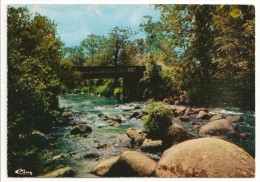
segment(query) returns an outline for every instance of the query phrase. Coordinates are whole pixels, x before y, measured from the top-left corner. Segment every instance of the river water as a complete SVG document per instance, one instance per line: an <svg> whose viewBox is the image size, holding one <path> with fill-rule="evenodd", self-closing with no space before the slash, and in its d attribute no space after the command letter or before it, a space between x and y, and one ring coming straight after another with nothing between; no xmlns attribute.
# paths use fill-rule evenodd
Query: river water
<svg viewBox="0 0 260 182"><path fill-rule="evenodd" d="M51 147L46 153L46 157L49 158L47 165L46 171L50 171L53 169L64 166L68 166L73 168L77 172L75 177L96 177L90 174L91 169L102 160L114 156L120 155L123 151L130 150L134 150L141 151L137 148L133 148L130 144L130 140L125 133L128 127L137 127L143 129L142 120L133 118L129 120L129 117L132 113L137 112L141 113L144 107L150 104L147 102L127 102L120 100L94 96L91 96L87 94L81 94L71 95L67 94L59 97L59 103L61 108L64 108L72 112L74 119L88 124L92 129L92 133L85 138L83 137L70 135L70 131L74 127L70 126L55 127L53 133L61 135L63 137L54 138L50 139ZM235 143L243 148L254 157L255 153L255 119L254 112L237 108L211 108L210 111L214 113L221 113L225 115L234 114L241 114L243 117L243 121L236 125L239 131L247 133L246 137L232 140L231 142ZM192 127L192 125L181 121L180 124L187 130L199 137L198 130ZM123 121L121 125L110 126L109 122L105 119L106 117L111 118L119 118ZM94 154L100 157L90 158L84 158L85 154ZM159 157L155 154L144 153L155 159Z"/></svg>

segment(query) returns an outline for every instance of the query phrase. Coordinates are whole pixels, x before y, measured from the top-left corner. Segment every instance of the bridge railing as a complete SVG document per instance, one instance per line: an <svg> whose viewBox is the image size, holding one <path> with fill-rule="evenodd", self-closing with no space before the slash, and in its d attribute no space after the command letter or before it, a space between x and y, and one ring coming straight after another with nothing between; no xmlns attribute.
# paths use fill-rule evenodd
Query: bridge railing
<svg viewBox="0 0 260 182"><path fill-rule="evenodd" d="M83 77L86 78L111 78L124 77L130 75L138 75L143 74L143 73L145 70L145 66L104 66L80 66L75 68L79 71L81 72Z"/></svg>

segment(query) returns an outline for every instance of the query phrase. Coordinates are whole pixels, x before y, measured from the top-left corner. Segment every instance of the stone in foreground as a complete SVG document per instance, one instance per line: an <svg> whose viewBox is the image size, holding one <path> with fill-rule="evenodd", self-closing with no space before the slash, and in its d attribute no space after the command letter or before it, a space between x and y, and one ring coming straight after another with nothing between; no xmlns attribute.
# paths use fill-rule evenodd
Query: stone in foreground
<svg viewBox="0 0 260 182"><path fill-rule="evenodd" d="M108 177L113 176L113 174L111 174L111 167L116 164L116 163L119 158L119 156L115 156L117 157L113 157L100 162L100 163L90 172L99 176L103 176Z"/></svg>
<svg viewBox="0 0 260 182"><path fill-rule="evenodd" d="M242 117L240 115L237 115L233 116L229 116L225 119L231 123L239 122L242 121Z"/></svg>
<svg viewBox="0 0 260 182"><path fill-rule="evenodd" d="M214 138L202 138L186 141L174 146L164 152L156 167L155 172L156 177L206 177L215 178L246 177L255 177L255 162L253 158L241 148L229 142L220 139Z"/></svg>
<svg viewBox="0 0 260 182"><path fill-rule="evenodd" d="M106 160L97 165L92 171L92 173L93 173L100 176L113 177L144 177L151 176L156 166L156 162L151 159L145 155L139 152L133 151L125 151L118 157L114 157Z"/></svg>
<svg viewBox="0 0 260 182"><path fill-rule="evenodd" d="M142 145L141 146L141 150L147 152L155 153L159 151L162 151L163 147L162 144L162 140L155 140L145 139Z"/></svg>
<svg viewBox="0 0 260 182"><path fill-rule="evenodd" d="M165 137L164 141L166 142L166 144L171 146L171 145L191 139L195 137L194 135L186 131L182 126L175 124L173 124L169 129L168 134L166 139Z"/></svg>
<svg viewBox="0 0 260 182"><path fill-rule="evenodd" d="M145 138L145 133L141 130L135 127L131 127L130 129L129 127L126 133L126 134L132 141L135 145L140 145L138 146L142 145L143 142Z"/></svg>
<svg viewBox="0 0 260 182"><path fill-rule="evenodd" d="M145 155L139 152L133 151L124 151L120 156L116 164L113 166L115 171L117 171L117 175L115 176L122 177L144 177L151 176L153 171L154 171L156 164L157 163Z"/></svg>

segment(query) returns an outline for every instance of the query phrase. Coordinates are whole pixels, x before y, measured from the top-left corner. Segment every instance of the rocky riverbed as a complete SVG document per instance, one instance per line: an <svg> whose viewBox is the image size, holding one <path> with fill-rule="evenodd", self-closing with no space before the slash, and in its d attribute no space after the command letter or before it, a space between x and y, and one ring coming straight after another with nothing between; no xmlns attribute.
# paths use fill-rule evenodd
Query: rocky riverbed
<svg viewBox="0 0 260 182"><path fill-rule="evenodd" d="M93 169L99 165L101 161L112 158L112 161L118 158L124 151L133 151L141 153L156 163L161 157L165 149L161 141L153 141L145 138L145 134L142 133L143 127L141 118L146 114L142 110L150 104L147 102L133 102L129 103L119 100L98 97L85 94L78 94L74 95L64 95L60 97L60 107L65 109L59 121L55 123L56 125L52 133L46 136L50 145L45 151L45 156L48 160L47 164L41 177L64 177L68 176L81 177L97 177L98 173L93 173ZM241 147L253 157L255 154L255 121L254 112L235 108L191 108L187 106L171 105L171 108L174 114L173 125L170 130L172 139L167 143L176 144L186 140L204 137L211 137L224 139ZM125 162L125 155L122 156Z"/></svg>

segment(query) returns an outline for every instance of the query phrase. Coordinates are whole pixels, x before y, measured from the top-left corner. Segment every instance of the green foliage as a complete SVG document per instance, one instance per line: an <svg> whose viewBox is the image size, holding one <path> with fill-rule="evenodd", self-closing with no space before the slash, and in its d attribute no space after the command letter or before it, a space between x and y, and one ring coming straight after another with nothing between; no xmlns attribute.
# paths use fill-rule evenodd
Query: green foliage
<svg viewBox="0 0 260 182"><path fill-rule="evenodd" d="M125 47L129 42L130 37L136 34L136 33L131 30L131 28L127 27L120 27L116 26L108 33L109 35L108 39L110 56L111 56L110 60L113 60L112 65L116 66L119 65L125 65L130 61L125 62L126 56L128 54L125 54ZM121 51L123 52L120 52Z"/></svg>
<svg viewBox="0 0 260 182"><path fill-rule="evenodd" d="M216 31L214 39L214 48L213 50L215 53L212 61L216 69L215 69L213 73L215 77L219 82L226 83L229 89L229 90L225 92L233 92L236 98L233 102L237 104L238 102L240 105L247 106L253 108L255 107L255 36L255 10L254 6L250 5L245 5L237 6L225 6L214 14L213 18ZM237 14L236 16L232 16L231 14L235 15L236 12ZM219 88L217 91L219 92Z"/></svg>
<svg viewBox="0 0 260 182"><path fill-rule="evenodd" d="M121 94L121 81L117 79L108 79L110 80L106 80L101 83L100 84L97 80L95 87L94 84L91 88L94 90L94 94L107 97L113 97L120 98Z"/></svg>
<svg viewBox="0 0 260 182"><path fill-rule="evenodd" d="M58 73L61 79L61 81L63 88L64 91L70 90L75 88L78 87L81 79L80 78L80 72L75 71L74 65L73 62L72 62L68 60L62 60L61 63L60 68L61 68L59 73ZM65 70L67 71L64 71Z"/></svg>
<svg viewBox="0 0 260 182"><path fill-rule="evenodd" d="M122 93L122 88L120 87L116 87L114 90L114 94L113 94L115 98L119 99L120 97L121 99Z"/></svg>
<svg viewBox="0 0 260 182"><path fill-rule="evenodd" d="M143 96L145 99L150 98L158 98L162 97L160 90L161 90L162 82L161 69L152 58L147 64L146 69L145 73L144 71L144 76L140 81L140 89L142 90Z"/></svg>
<svg viewBox="0 0 260 182"><path fill-rule="evenodd" d="M100 86L96 89L95 95L96 94L102 96L108 97L112 97L113 95L113 91L108 85L108 84Z"/></svg>
<svg viewBox="0 0 260 182"><path fill-rule="evenodd" d="M81 89L79 88L74 88L72 91L72 93L76 94L81 93Z"/></svg>
<svg viewBox="0 0 260 182"><path fill-rule="evenodd" d="M27 148L26 150L21 152L16 152L15 154L11 153L8 153L8 176L16 176L17 174L13 173L18 169L26 169L27 171L31 171L33 172L32 176L36 176L40 173L43 168L43 165L47 162L45 158L43 156L43 151L42 151L37 148L32 146L31 148ZM17 176L20 177L22 176Z"/></svg>
<svg viewBox="0 0 260 182"><path fill-rule="evenodd" d="M234 103L238 103L243 106L249 106L254 107L254 102L255 58L254 54L255 42L255 11L254 6L250 5L156 5L155 8L161 11L161 20L158 22L153 22L151 17L145 17L145 21L141 24L141 28L148 34L146 40L147 46L151 46L157 42L156 50L147 48L156 60L161 61L170 66L176 71L172 74L176 87L180 90L186 91L190 102L194 104L205 104L219 100L224 97L230 97L228 93L233 92ZM162 47L164 41L167 43ZM219 97L214 96L219 95Z"/></svg>
<svg viewBox="0 0 260 182"><path fill-rule="evenodd" d="M50 130L52 121L54 118L52 111L54 109L58 109L58 102L57 95L61 90L61 86L59 77L57 74L60 68L60 60L61 56L59 52L60 41L55 36L55 27L53 23L45 17L37 15L31 20L27 17L31 17L30 16L27 10L23 8L14 9L9 7L8 12L8 125L11 133L18 136L20 134L29 135L32 129L37 129L45 132ZM16 18L20 19L16 22L12 20ZM20 25L16 23L20 21ZM21 18L18 18L20 13Z"/></svg>
<svg viewBox="0 0 260 182"><path fill-rule="evenodd" d="M61 50L62 42L57 38L56 25L46 17L36 14L33 18L26 8L18 8L8 7L7 27L8 31L7 53L8 71L8 126L8 167L9 175L13 176L16 169L23 168L31 170L35 173L39 172L42 161L41 157L40 146L31 139L33 130L38 130L46 133L51 131L52 127L52 123L55 119L58 108L58 95L66 84L70 84L69 79L65 80L69 70L68 65L61 62L62 57Z"/></svg>
<svg viewBox="0 0 260 182"><path fill-rule="evenodd" d="M157 102L153 103L148 107L147 107L145 111L149 114L144 118L144 128L150 138L155 139L162 139L166 136L168 132L168 128L172 125L172 120L173 114L170 108L167 107L164 103L160 102Z"/></svg>
<svg viewBox="0 0 260 182"><path fill-rule="evenodd" d="M83 48L80 46L76 46L74 47L62 47L62 50L63 58L68 61L72 63L77 66L83 66L83 64L85 60L83 52Z"/></svg>
<svg viewBox="0 0 260 182"><path fill-rule="evenodd" d="M230 16L232 16L234 18L238 18L241 14L241 13L240 9L236 8L235 8L230 12Z"/></svg>
<svg viewBox="0 0 260 182"><path fill-rule="evenodd" d="M173 78L169 69L165 68L162 71L162 65L157 65L155 61L152 59L147 63L146 67L146 71L144 73L144 77L140 80L139 87L140 92L143 98L147 99L149 98L162 99L175 93L176 93L176 88L174 84Z"/></svg>
<svg viewBox="0 0 260 182"><path fill-rule="evenodd" d="M91 92L91 88L89 87L82 87L81 90L81 92L88 93L90 93Z"/></svg>
<svg viewBox="0 0 260 182"><path fill-rule="evenodd" d="M100 60L101 61L99 57L101 55L100 52L104 51L106 47L105 45L107 42L107 38L103 36L100 36L92 34L90 35L88 35L87 38L82 41L80 46L82 49L82 53L83 51L85 61L85 65L96 65L100 64Z"/></svg>

